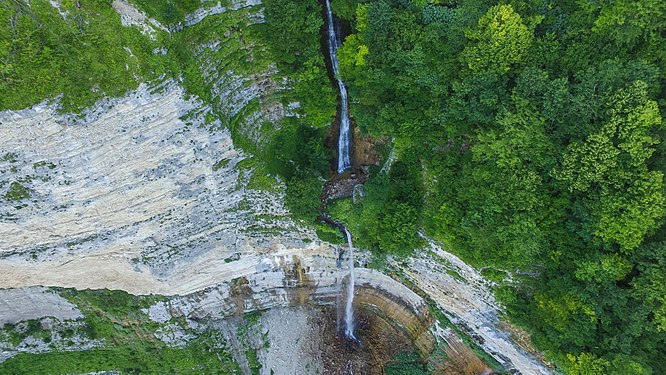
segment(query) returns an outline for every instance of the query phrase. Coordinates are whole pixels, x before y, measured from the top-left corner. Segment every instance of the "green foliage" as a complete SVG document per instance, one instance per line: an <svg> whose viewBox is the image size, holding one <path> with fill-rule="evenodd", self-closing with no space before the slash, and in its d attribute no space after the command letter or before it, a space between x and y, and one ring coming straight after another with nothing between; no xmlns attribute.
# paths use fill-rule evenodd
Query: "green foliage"
<svg viewBox="0 0 666 375"><path fill-rule="evenodd" d="M292 213L296 218L312 222L316 217L319 211L320 205L320 198L323 182L320 178L313 177L294 179L287 181L287 194L285 197L285 202Z"/></svg>
<svg viewBox="0 0 666 375"><path fill-rule="evenodd" d="M583 8L586 13L597 16L591 29L594 32L601 35L608 35L616 44L624 46L633 46L646 40L654 40L659 32L664 27L665 23L662 16L666 13L666 6L663 2L650 0L638 2L614 0L616 1L608 1L598 4L586 4Z"/></svg>
<svg viewBox="0 0 666 375"><path fill-rule="evenodd" d="M416 208L406 203L395 203L393 204L388 204L387 211L378 216L378 220L371 232L374 236L378 248L382 251L406 256L410 255L417 248L422 244L417 234L419 229L419 214Z"/></svg>
<svg viewBox="0 0 666 375"><path fill-rule="evenodd" d="M9 185L9 190L5 193L4 198L10 201L19 201L30 197L29 191L23 186L19 182L14 181Z"/></svg>
<svg viewBox="0 0 666 375"><path fill-rule="evenodd" d="M120 346L109 349L93 349L84 351L64 352L55 352L39 354L22 353L0 364L0 370L7 373L16 374L67 374L116 370L126 373L134 374L143 373L225 373L229 374L241 372L238 366L229 355L219 350L212 350L208 343L203 341L199 343L194 343L185 348L156 348L149 345L136 345Z"/></svg>
<svg viewBox="0 0 666 375"><path fill-rule="evenodd" d="M522 62L533 42L533 35L521 19L520 15L516 13L511 5L498 5L490 8L486 14L479 19L477 28L467 31L466 36L472 41L461 54L462 58L472 72L485 71L491 71L503 74L508 72L512 65Z"/></svg>
<svg viewBox="0 0 666 375"><path fill-rule="evenodd" d="M315 228L318 238L324 241L331 243L345 243L347 239L343 239L342 235L338 229L331 226L327 224L321 223L316 223Z"/></svg>
<svg viewBox="0 0 666 375"><path fill-rule="evenodd" d="M521 283L498 289L510 315L532 332L535 343L568 374L617 374L666 373L666 278L664 170L666 147L662 145L666 68L666 3L657 0L577 2L506 1L501 4L485 0L443 1L335 0L332 8L355 27L339 51L342 74L349 88L355 122L362 131L396 140L398 157L388 174L372 171L362 203L341 200L333 203L330 212L347 223L358 244L381 253L407 254L422 244L417 232L422 228L473 264L506 269ZM289 88L277 97L297 115L277 124L262 124L263 144L257 144L237 126L242 117L216 113L233 134L236 143L257 154L251 186L270 190L276 175L286 182L286 203L297 218L312 221L319 210L321 186L329 171L330 153L321 145L337 105L321 53L322 8L316 0L265 0L265 23L247 26L243 18L219 13L169 36L159 33L153 42L134 27L122 27L110 1L83 2L61 1L65 19L46 0L4 2L0 10L0 109L19 109L59 95L63 111L78 111L103 97L121 95L142 81L168 76L182 77L187 92L213 104L210 83L204 80L201 61L212 58L241 75L276 65ZM101 292L76 301L86 313L87 336L103 338L114 345L81 353L22 354L1 364L0 372L18 373L44 362L65 373L107 370L116 362L120 371L187 372L231 372L234 367L222 368L209 341L178 350L151 341L139 340L118 322L146 319L135 311L143 302L125 295ZM214 2L134 0L141 9L166 24L177 25L189 11ZM30 197L21 180L11 183L4 199L19 200ZM218 52L193 53L195 47L224 39ZM167 56L152 51L168 45ZM15 155L5 154L3 162L15 161ZM248 45L263 46L245 54ZM136 329L152 338L146 327ZM258 109L259 101L247 105Z"/></svg>
<svg viewBox="0 0 666 375"><path fill-rule="evenodd" d="M328 172L328 160L331 152L325 148L322 141L326 133L326 129L314 128L301 121L289 117L283 121L281 128L275 135L267 149L267 156L270 155L269 164L271 172L278 174L289 180L303 176L314 175L324 177Z"/></svg>
<svg viewBox="0 0 666 375"><path fill-rule="evenodd" d="M207 103L211 103L211 90L210 85L205 82L200 63L195 57L193 51L193 47L198 43L199 29L188 28L173 36L169 41L170 45L169 52L172 63L172 69L176 75L182 74L182 85L189 94L195 95ZM215 33L211 31L209 26L209 32L214 35Z"/></svg>
<svg viewBox="0 0 666 375"><path fill-rule="evenodd" d="M568 374L577 375L604 375L608 374L619 375L625 374L648 375L652 372L644 368L641 364L626 357L620 356L611 362L603 358L599 358L589 353L582 353L578 356L570 355L567 356L567 361L562 365Z"/></svg>
<svg viewBox="0 0 666 375"><path fill-rule="evenodd" d="M600 375L607 374L609 365L608 361L596 357L588 353L582 353L578 356L570 355L567 358L569 362L567 365L567 373L575 375L581 375L585 374L594 375Z"/></svg>
<svg viewBox="0 0 666 375"><path fill-rule="evenodd" d="M156 302L159 298L133 296L121 291L100 290L92 291L60 290L61 294L75 304L85 314L85 325L76 331L71 333L91 339L101 339L105 341L102 347L81 351L56 351L38 354L22 353L0 364L0 372L15 374L64 374L109 371L118 371L123 373L240 373L240 369L226 348L223 339L211 331L202 332L193 340L183 347L170 347L153 337L158 325L149 320L147 315L140 310ZM28 331L34 336L46 333L50 338L50 332L41 330L38 321L32 321Z"/></svg>
<svg viewBox="0 0 666 375"><path fill-rule="evenodd" d="M337 103L327 76L326 68L323 57L320 55L306 61L301 69L290 76L294 79L293 88L293 98L300 103L299 112L305 115L305 118L311 126L318 127L329 126L334 115Z"/></svg>
<svg viewBox="0 0 666 375"><path fill-rule="evenodd" d="M356 10L360 0L335 0L331 2L332 12L338 17L344 20L350 21L354 21L356 16Z"/></svg>
<svg viewBox="0 0 666 375"><path fill-rule="evenodd" d="M385 374L390 375L425 375L429 373L424 362L418 353L400 353L394 357L385 370Z"/></svg>
<svg viewBox="0 0 666 375"><path fill-rule="evenodd" d="M60 102L62 111L79 111L106 96L118 96L138 86L138 82L156 78L165 72L162 66L164 57L152 52L159 45L142 34L137 27L123 27L120 22L120 16L113 10L109 1L83 2L63 1L59 9L67 14L67 18L62 17L56 8L44 0L28 2L22 1L5 2L0 8L0 86L0 109L17 109L24 108L46 99L52 99L61 94Z"/></svg>
<svg viewBox="0 0 666 375"><path fill-rule="evenodd" d="M145 0L131 0L135 5L149 16L154 18L165 25L174 25L184 20L185 16L201 7L205 7L207 5L215 5L216 2L209 0L163 0L159 1Z"/></svg>
<svg viewBox="0 0 666 375"><path fill-rule="evenodd" d="M226 12L206 17L196 24L171 34L167 46L169 67L175 76L183 78L182 84L188 93L197 96L216 110L215 115L221 120L224 125L229 127L235 142L242 143L234 126L234 120L226 111L221 111L213 100L214 82L204 76L203 70L211 66L211 60L220 62L219 69L223 71L233 71L235 75L246 76L267 70L272 62L265 51L265 45L260 29L260 25L247 25L247 16L254 10L251 8L244 8L231 12ZM257 48L248 48L248 46L257 44ZM211 45L218 46L212 49Z"/></svg>
<svg viewBox="0 0 666 375"><path fill-rule="evenodd" d="M625 251L632 250L639 246L646 234L654 230L665 213L663 174L657 171L649 171L645 163L655 150L651 147L659 141L651 133L662 123L656 102L648 99L646 83L637 80L627 89L622 89L610 99L607 120L596 133L590 135L585 142L573 142L564 154L561 168L555 171L555 176L567 184L570 191L587 192L596 199L587 201L590 213L587 217L596 222L591 224L594 234L606 242L616 243Z"/></svg>
<svg viewBox="0 0 666 375"><path fill-rule="evenodd" d="M288 208L296 218L312 222L318 216L320 205L320 198L324 181L324 177L328 175L330 151L324 147L322 140L325 136L327 129L310 127L305 121L294 118L287 118L280 124L280 130L276 132L266 149L264 156L270 173L280 176L285 180L287 187L285 200Z"/></svg>
<svg viewBox="0 0 666 375"><path fill-rule="evenodd" d="M270 47L277 61L285 68L297 69L309 59L319 55L319 33L323 24L322 11L321 5L314 0L300 0L287 2L275 0L265 1L266 33L266 39L271 41Z"/></svg>
<svg viewBox="0 0 666 375"><path fill-rule="evenodd" d="M264 2L265 8L264 13L266 22L262 29L264 38L279 69L288 76L293 86L293 91L287 94L283 100L298 102L301 106L295 110L312 126L319 127L329 125L335 113L336 107L336 97L327 75L326 66L320 48L321 31L323 26L322 7L316 0L305 0L291 1L269 0Z"/></svg>
<svg viewBox="0 0 666 375"><path fill-rule="evenodd" d="M511 271L515 284L496 289L512 318L532 331L534 341L567 373L664 373L665 369L664 288L663 267L666 207L663 169L666 150L660 143L664 133L662 118L666 66L663 52L666 5L658 1L551 2L523 1L494 2L475 0L429 5L422 2L376 0L358 4L354 33L348 37L340 51L341 68L354 101L354 117L361 130L420 146L415 169L422 171L423 190L410 193L418 198L390 200L391 190L400 186L380 173L368 183L362 205L336 201L331 210L348 223L357 240L377 249L396 251L410 225L421 227L472 264Z"/></svg>
<svg viewBox="0 0 666 375"><path fill-rule="evenodd" d="M423 184L420 173L418 162L414 155L414 150L407 150L402 160L395 161L388 174L381 173L375 176L365 187L365 195L361 204L353 205L349 200L337 201L331 206L330 211L334 217L346 223L356 242L360 246L372 249L384 253L389 253L405 256L412 254L413 250L423 246L423 241L418 234L422 221L421 214L423 207Z"/></svg>
<svg viewBox="0 0 666 375"><path fill-rule="evenodd" d="M342 76L346 79L352 79L358 82L364 78L361 75L362 72L367 73L362 69L366 65L365 58L369 51L367 46L363 42L359 35L355 34L350 34L345 40L343 45L338 49L337 54L339 61Z"/></svg>
<svg viewBox="0 0 666 375"><path fill-rule="evenodd" d="M226 159L222 159L213 165L212 169L214 170L212 171L217 171L220 169L224 168L229 164L230 160Z"/></svg>

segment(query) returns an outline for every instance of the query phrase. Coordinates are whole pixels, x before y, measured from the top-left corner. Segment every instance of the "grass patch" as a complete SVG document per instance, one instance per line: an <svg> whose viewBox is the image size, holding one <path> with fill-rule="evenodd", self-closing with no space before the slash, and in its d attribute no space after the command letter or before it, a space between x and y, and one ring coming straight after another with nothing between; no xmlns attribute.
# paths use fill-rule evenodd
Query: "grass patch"
<svg viewBox="0 0 666 375"><path fill-rule="evenodd" d="M342 237L342 235L337 228L333 228L327 224L317 222L315 225L315 230L318 238L323 241L336 244L342 244L347 240Z"/></svg>
<svg viewBox="0 0 666 375"><path fill-rule="evenodd" d="M427 375L431 373L428 370L427 364L418 353L398 353L386 367L385 372L386 375Z"/></svg>
<svg viewBox="0 0 666 375"><path fill-rule="evenodd" d="M40 167L45 167L49 169L55 169L56 167L56 165L50 162L42 161L38 161L40 162L33 163L33 169L42 168Z"/></svg>
<svg viewBox="0 0 666 375"><path fill-rule="evenodd" d="M240 259L240 253L234 253L233 255L224 259L225 264L226 263L230 263L234 261L236 261Z"/></svg>
<svg viewBox="0 0 666 375"><path fill-rule="evenodd" d="M13 374L64 374L106 371L117 371L130 374L147 373L211 373L240 374L240 369L227 349L224 341L212 331L197 332L197 336L184 347L171 347L156 338L154 334L160 325L151 321L141 310L163 298L154 296L134 296L121 291L101 290L58 290L61 295L77 305L85 316L83 325L63 332L66 337L80 336L104 341L103 347L82 351L60 351L38 354L22 353L0 364L0 373ZM22 339L28 334L41 338L40 332L46 334L37 321L30 321L18 336L11 337L12 344Z"/></svg>
<svg viewBox="0 0 666 375"><path fill-rule="evenodd" d="M241 374L240 369L228 352L213 347L204 337L195 341L185 348L172 348L161 345L154 345L137 341L122 345L114 345L108 348L90 350L74 352L56 352L37 354L30 354L22 353L0 364L0 372L8 374L65 374L107 371L118 371L131 374L152 373L210 373Z"/></svg>
<svg viewBox="0 0 666 375"><path fill-rule="evenodd" d="M0 158L0 161L4 161L12 163L16 163L17 161L17 154L10 152L9 152L5 154Z"/></svg>
<svg viewBox="0 0 666 375"><path fill-rule="evenodd" d="M41 338L46 340L50 340L50 332L42 329L40 321L36 320L29 320L27 321L23 321L17 324L5 324L0 332L0 337L15 346L20 344L25 339L30 336Z"/></svg>
<svg viewBox="0 0 666 375"><path fill-rule="evenodd" d="M247 186L250 189L262 190L267 191L274 192L278 192L281 190L282 186L274 176L268 173L264 163L260 163L254 170L251 176Z"/></svg>
<svg viewBox="0 0 666 375"><path fill-rule="evenodd" d="M184 20L186 15L201 7L216 5L217 1L195 0L162 0L158 1L150 0L131 0L137 7L151 17L166 25L174 25Z"/></svg>
<svg viewBox="0 0 666 375"><path fill-rule="evenodd" d="M4 196L6 200L13 201L19 201L30 197L29 190L19 183L15 181L10 184L9 190Z"/></svg>
<svg viewBox="0 0 666 375"><path fill-rule="evenodd" d="M229 164L230 160L226 159L222 159L213 165L212 169L214 170L212 171L217 171L221 169L226 167Z"/></svg>
<svg viewBox="0 0 666 375"><path fill-rule="evenodd" d="M283 187L276 178L276 177L269 172L264 162L256 157L247 157L235 165L245 176L249 175L250 176L246 186L249 189L269 191L275 193L280 192Z"/></svg>
<svg viewBox="0 0 666 375"><path fill-rule="evenodd" d="M507 276L507 273L504 271L498 270L494 268L490 267L486 268L483 268L480 272L485 278L489 280L498 284L503 283Z"/></svg>
<svg viewBox="0 0 666 375"><path fill-rule="evenodd" d="M466 280L456 271L449 268L447 268L446 271L446 273L455 279L461 282L465 282Z"/></svg>
<svg viewBox="0 0 666 375"><path fill-rule="evenodd" d="M153 41L141 34L137 27L122 27L119 14L111 7L111 1L60 2L60 10L69 14L64 19L55 7L44 0L38 0L28 3L21 1L8 2L0 10L0 59L4 65L0 82L0 110L25 108L47 99L53 99L60 95L59 101L62 112L78 112L107 96L120 96L138 86L139 82L155 79L166 73L164 56L152 52L159 46L159 41Z"/></svg>

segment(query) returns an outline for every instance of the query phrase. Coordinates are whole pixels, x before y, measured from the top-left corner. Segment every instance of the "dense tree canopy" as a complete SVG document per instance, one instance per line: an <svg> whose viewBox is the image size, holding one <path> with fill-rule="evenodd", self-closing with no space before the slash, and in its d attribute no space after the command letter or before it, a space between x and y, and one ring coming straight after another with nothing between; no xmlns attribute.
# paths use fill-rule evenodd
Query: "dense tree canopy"
<svg viewBox="0 0 666 375"><path fill-rule="evenodd" d="M361 221L359 232L371 237L378 226L397 227L393 217L414 217L400 222L414 222L472 263L513 272L515 281L499 290L511 316L531 330L535 341L564 371L573 374L665 374L666 249L664 245L666 206L663 168L666 164L663 144L666 65L666 3L654 0L578 2L456 0L442 1L377 0L356 2L353 33L347 37L340 53L342 71L354 100L352 112L362 131L394 138L398 155L410 155L410 165L420 171L421 196L405 208L402 200L395 201L390 210L377 210L375 201L364 203L367 213L383 211L383 219ZM350 18L351 1L343 1L344 17ZM390 181L385 183L383 202L389 202ZM391 246L378 240L376 246L391 251ZM406 151L418 146L418 154Z"/></svg>
<svg viewBox="0 0 666 375"><path fill-rule="evenodd" d="M461 56L463 60L471 71L475 72L482 71L489 71L501 73L507 73L513 64L518 64L525 58L534 38L533 34L522 21L520 15L516 13L511 5L499 5L492 7L479 21L477 27L467 31L466 36L470 41Z"/></svg>

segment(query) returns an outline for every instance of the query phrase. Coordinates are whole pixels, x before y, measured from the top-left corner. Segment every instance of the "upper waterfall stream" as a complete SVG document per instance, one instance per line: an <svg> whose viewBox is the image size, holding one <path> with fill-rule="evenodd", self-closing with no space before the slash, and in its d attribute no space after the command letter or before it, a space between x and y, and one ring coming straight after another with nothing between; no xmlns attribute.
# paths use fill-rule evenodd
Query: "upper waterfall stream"
<svg viewBox="0 0 666 375"><path fill-rule="evenodd" d="M337 35L329 0L325 0L325 4L327 17L328 35L328 49L334 76L340 93L340 120L338 144L338 155L337 172L340 174L351 167L350 156L350 146L351 142L350 127L349 107L347 90L345 86L340 73L339 62L337 56L337 48L341 46L340 42Z"/></svg>

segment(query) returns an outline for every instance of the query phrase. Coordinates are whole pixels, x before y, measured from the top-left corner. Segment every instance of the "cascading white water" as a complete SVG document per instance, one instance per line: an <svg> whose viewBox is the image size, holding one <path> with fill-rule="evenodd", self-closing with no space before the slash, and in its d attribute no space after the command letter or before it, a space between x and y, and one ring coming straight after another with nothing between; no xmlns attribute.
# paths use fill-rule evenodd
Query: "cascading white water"
<svg viewBox="0 0 666 375"><path fill-rule="evenodd" d="M351 167L350 156L350 125L348 97L346 88L340 74L339 63L337 56L337 48L341 46L341 42L339 41L337 36L330 5L330 1L326 0L325 3L327 16L328 32L328 38L329 54L333 71L334 77L337 82L340 94L341 101L339 137L338 142L338 161L337 172L340 173Z"/></svg>
<svg viewBox="0 0 666 375"><path fill-rule="evenodd" d="M329 54L334 76L339 89L341 102L340 107L340 123L338 145L338 161L337 172L340 174L351 167L350 156L350 148L351 142L349 108L347 90L340 75L339 62L337 58L337 49L342 45L338 38L330 6L330 0L325 0L325 4L327 17L328 39ZM354 331L353 303L355 284L353 249L351 236L346 227L342 226L347 239L349 252L349 279L345 309L344 323L345 325L345 335L350 338L355 340Z"/></svg>
<svg viewBox="0 0 666 375"><path fill-rule="evenodd" d="M347 297L346 301L344 322L345 324L345 335L350 338L356 340L354 333L353 301L354 296L355 282L354 264L352 240L349 232L346 227L343 227L348 242L349 260L349 281L347 291Z"/></svg>

